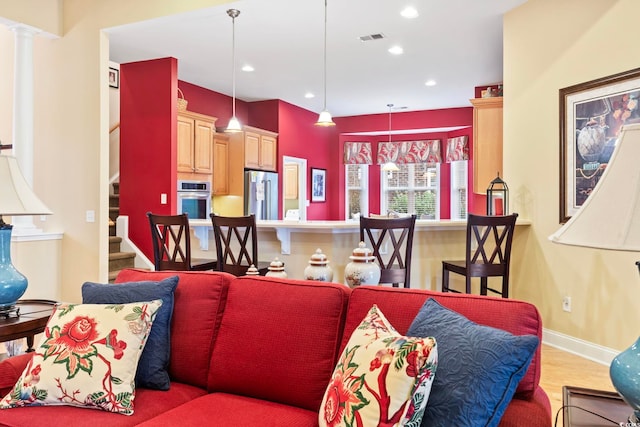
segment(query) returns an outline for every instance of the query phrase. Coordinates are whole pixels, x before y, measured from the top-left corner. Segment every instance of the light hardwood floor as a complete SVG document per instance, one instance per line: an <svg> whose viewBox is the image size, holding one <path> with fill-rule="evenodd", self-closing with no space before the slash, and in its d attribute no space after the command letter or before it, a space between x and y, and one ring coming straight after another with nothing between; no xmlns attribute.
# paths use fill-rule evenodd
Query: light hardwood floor
<svg viewBox="0 0 640 427"><path fill-rule="evenodd" d="M555 421L556 414L562 406L562 387L566 385L601 390L615 391L609 376L609 367L547 345L542 344L542 368L540 384L547 394L551 402L552 414L552 422ZM562 414L559 415L557 425L562 427Z"/></svg>

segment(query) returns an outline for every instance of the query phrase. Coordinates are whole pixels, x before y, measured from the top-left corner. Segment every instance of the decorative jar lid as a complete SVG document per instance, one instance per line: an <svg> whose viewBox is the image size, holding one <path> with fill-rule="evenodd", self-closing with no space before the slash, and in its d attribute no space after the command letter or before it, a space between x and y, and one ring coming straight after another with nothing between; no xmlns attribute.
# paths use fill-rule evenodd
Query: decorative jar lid
<svg viewBox="0 0 640 427"><path fill-rule="evenodd" d="M268 268L269 271L283 271L284 269L284 263L277 258L279 257L275 257L273 261L270 264Z"/></svg>
<svg viewBox="0 0 640 427"><path fill-rule="evenodd" d="M309 263L311 265L315 265L322 266L327 265L329 261L328 260L326 256L319 247L315 252L310 258Z"/></svg>
<svg viewBox="0 0 640 427"><path fill-rule="evenodd" d="M374 261L375 257L372 250L367 247L365 243L361 241L358 246L358 247L353 250L352 254L349 258L356 262L367 262Z"/></svg>
<svg viewBox="0 0 640 427"><path fill-rule="evenodd" d="M246 275L259 275L259 271L258 270L255 266L254 264L251 264L249 268L247 270Z"/></svg>

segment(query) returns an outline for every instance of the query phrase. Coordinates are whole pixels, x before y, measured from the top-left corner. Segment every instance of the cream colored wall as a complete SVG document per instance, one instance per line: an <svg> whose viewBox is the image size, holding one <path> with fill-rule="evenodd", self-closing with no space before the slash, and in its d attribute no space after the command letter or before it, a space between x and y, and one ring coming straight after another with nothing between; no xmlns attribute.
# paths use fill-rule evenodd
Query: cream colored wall
<svg viewBox="0 0 640 427"><path fill-rule="evenodd" d="M36 225L47 231L63 231L62 250L62 287L59 298L69 301L80 301L80 285L87 280L106 282L108 274L108 214L109 136L108 37L100 30L109 27L225 3L224 0L136 0L69 0L52 2L45 0L4 1L0 2L0 17L34 26L45 25L49 31L56 30L50 22L63 22L62 38L54 39L37 36L34 40L34 89L35 93L34 130L34 190L54 213L43 224L36 218ZM10 126L11 107L6 107L13 96L5 96L13 87L3 81L0 85L0 98L7 103L0 108L0 123L3 127ZM0 61L3 65L3 80L12 79L13 49L1 49ZM0 29L2 47L12 45L13 35L4 27ZM49 4L62 5L63 21L48 17L57 9ZM85 221L86 210L95 210L97 220L91 224ZM3 128L0 138L9 138L11 133Z"/></svg>
<svg viewBox="0 0 640 427"><path fill-rule="evenodd" d="M599 345L620 350L629 346L639 335L640 314L634 303L640 296L640 280L635 263L640 254L597 250L553 244L546 238L559 228L559 89L638 67L640 63L640 53L634 31L640 11L640 3L636 0L529 0L522 6L506 15L504 31L504 175L511 191L512 210L532 220L528 243L522 255L513 259L512 266L514 297L534 302L542 314L545 328ZM561 300L566 294L572 298L572 313L562 312Z"/></svg>

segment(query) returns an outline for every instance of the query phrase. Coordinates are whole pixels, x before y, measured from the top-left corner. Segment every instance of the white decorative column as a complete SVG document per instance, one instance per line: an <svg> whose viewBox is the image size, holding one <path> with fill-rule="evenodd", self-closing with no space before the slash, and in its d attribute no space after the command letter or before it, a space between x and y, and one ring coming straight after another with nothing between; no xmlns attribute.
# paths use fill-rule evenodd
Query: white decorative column
<svg viewBox="0 0 640 427"><path fill-rule="evenodd" d="M10 27L15 34L14 71L13 122L13 153L28 184L33 188L33 172L34 112L34 74L33 51L33 37L41 30L22 24ZM32 216L16 216L11 219L14 226L14 235L29 234L37 231L33 222Z"/></svg>

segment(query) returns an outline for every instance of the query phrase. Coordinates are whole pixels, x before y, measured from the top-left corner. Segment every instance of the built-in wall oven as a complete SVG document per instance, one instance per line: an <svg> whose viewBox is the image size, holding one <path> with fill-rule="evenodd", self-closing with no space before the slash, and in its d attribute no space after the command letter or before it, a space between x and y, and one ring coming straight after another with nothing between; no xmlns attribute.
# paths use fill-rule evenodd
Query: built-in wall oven
<svg viewBox="0 0 640 427"><path fill-rule="evenodd" d="M190 219L209 219L211 210L211 185L209 181L179 180L177 192L177 210L179 214L186 213Z"/></svg>

